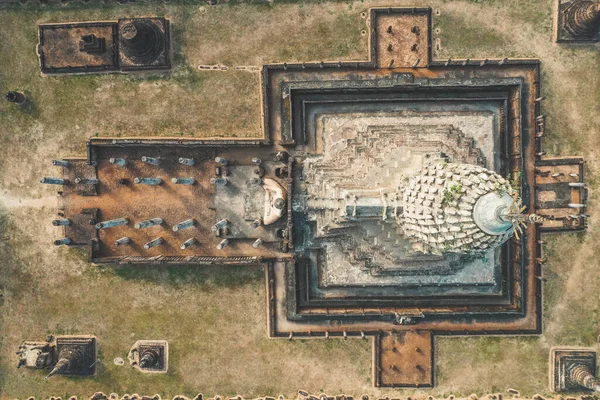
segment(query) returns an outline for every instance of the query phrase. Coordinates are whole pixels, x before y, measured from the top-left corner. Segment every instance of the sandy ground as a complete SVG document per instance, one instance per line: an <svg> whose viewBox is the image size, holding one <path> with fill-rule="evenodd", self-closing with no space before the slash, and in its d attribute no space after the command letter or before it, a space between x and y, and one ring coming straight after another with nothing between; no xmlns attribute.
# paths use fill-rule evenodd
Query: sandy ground
<svg viewBox="0 0 600 400"><path fill-rule="evenodd" d="M596 346L600 310L598 260L599 230L593 219L587 233L547 238L544 301L544 335L526 338L436 338L437 386L431 390L378 390L371 387L371 341L351 340L270 340L266 338L264 274L261 269L129 267L122 269L103 268L88 264L82 252L50 245L59 232L50 223L55 214L55 189L38 185L39 177L58 173L49 161L56 157L85 154L85 140L94 135L128 135L258 136L261 130L257 72L235 71L234 66L279 61L366 59L366 20L359 15L372 5L391 5L387 2L366 0L362 2L292 4L192 5L179 3L117 6L94 4L39 8L34 6L1 10L4 16L0 31L0 92L20 88L32 99L29 107L20 110L4 101L0 103L0 362L0 398L88 395L95 391L170 395L189 394L293 395L299 388L317 392L403 396L437 396L480 394L516 388L526 395L548 394L547 371L548 349L554 345ZM432 6L434 10L434 39L440 44L433 57L539 57L542 61L543 110L548 116L546 149L549 154L582 155L588 160L587 179L593 192L588 213L598 215L593 193L598 188L600 57L597 46L560 46L552 42L552 0L413 1L399 0L392 5ZM168 75L41 77L35 52L37 23L76 20L103 20L142 15L165 15L173 20L176 68ZM54 378L45 382L37 371L17 370L14 352L21 339L42 339L49 333L95 333L100 341L99 375L92 379ZM137 339L166 339L170 341L170 374L146 377L129 368L113 365L114 357L124 357ZM198 71L198 65L226 64L230 69L222 72Z"/></svg>

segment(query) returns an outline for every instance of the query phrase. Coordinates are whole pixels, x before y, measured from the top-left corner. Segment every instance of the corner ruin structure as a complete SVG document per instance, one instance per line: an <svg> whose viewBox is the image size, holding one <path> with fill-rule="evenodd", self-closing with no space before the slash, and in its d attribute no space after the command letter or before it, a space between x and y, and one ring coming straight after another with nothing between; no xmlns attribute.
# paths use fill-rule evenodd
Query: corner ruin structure
<svg viewBox="0 0 600 400"><path fill-rule="evenodd" d="M557 23L555 29L555 40L560 43L591 43L600 41L600 2L597 0L558 0L558 12Z"/></svg>
<svg viewBox="0 0 600 400"><path fill-rule="evenodd" d="M87 145L87 157L57 160L58 176L42 178L43 183L61 185L58 227L62 232L56 244L86 247L90 262L120 265L139 264L265 265L268 302L268 336L275 338L328 337L374 337L373 374L376 387L429 387L435 384L434 342L437 335L539 334L541 330L543 233L585 230L587 221L584 163L580 157L546 157L543 148L545 128L540 83L540 62L534 59L432 59L430 8L376 8L370 10L370 44L368 61L265 64L261 73L263 137L258 139L92 138Z"/></svg>

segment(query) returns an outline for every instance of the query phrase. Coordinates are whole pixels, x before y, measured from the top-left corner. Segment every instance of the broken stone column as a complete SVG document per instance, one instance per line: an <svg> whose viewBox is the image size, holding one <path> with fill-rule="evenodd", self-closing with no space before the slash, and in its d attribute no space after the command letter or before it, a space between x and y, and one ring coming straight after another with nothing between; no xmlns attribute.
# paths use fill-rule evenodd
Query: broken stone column
<svg viewBox="0 0 600 400"><path fill-rule="evenodd" d="M159 178L153 178L149 177L141 178L136 177L135 179L134 177L134 183L137 184L155 185L156 186L161 184L163 179Z"/></svg>
<svg viewBox="0 0 600 400"><path fill-rule="evenodd" d="M142 156L140 160L148 164L154 165L156 166L160 164L160 159L152 157L144 156Z"/></svg>
<svg viewBox="0 0 600 400"><path fill-rule="evenodd" d="M67 354L59 359L51 371L45 378L46 379L56 374L61 374L70 369L72 364L77 363L77 352L73 352Z"/></svg>
<svg viewBox="0 0 600 400"><path fill-rule="evenodd" d="M197 241L195 238L190 238L181 244L180 249L184 250L188 248L194 244L198 242Z"/></svg>
<svg viewBox="0 0 600 400"><path fill-rule="evenodd" d="M96 229L105 229L120 226L125 225L130 221L126 218L120 218L116 219L110 220L100 222L95 225Z"/></svg>
<svg viewBox="0 0 600 400"><path fill-rule="evenodd" d="M62 218L64 219L60 219L54 220L52 222L53 226L67 226L71 224L71 221L68 219Z"/></svg>
<svg viewBox="0 0 600 400"><path fill-rule="evenodd" d="M575 37L585 37L593 34L597 32L600 26L600 2L587 0L574 0L565 16L565 30Z"/></svg>
<svg viewBox="0 0 600 400"><path fill-rule="evenodd" d="M69 167L70 163L68 161L62 160L53 160L52 163L55 166L65 167Z"/></svg>
<svg viewBox="0 0 600 400"><path fill-rule="evenodd" d="M228 184L228 180L225 178L211 178L210 181L211 184L215 184L217 186L225 186Z"/></svg>
<svg viewBox="0 0 600 400"><path fill-rule="evenodd" d="M62 238L54 241L54 245L68 245L72 242L70 238Z"/></svg>
<svg viewBox="0 0 600 400"><path fill-rule="evenodd" d="M225 166L228 165L228 160L224 158L220 157L216 157L215 160L218 164Z"/></svg>
<svg viewBox="0 0 600 400"><path fill-rule="evenodd" d="M255 240L255 241L252 245L253 248L257 248L264 242L259 238Z"/></svg>
<svg viewBox="0 0 600 400"><path fill-rule="evenodd" d="M110 158L109 162L114 165L122 166L126 166L127 165L127 161L125 159L121 158Z"/></svg>
<svg viewBox="0 0 600 400"><path fill-rule="evenodd" d="M229 223L230 222L226 219L221 219L211 227L212 232L213 231L217 231L223 228L227 227L227 226Z"/></svg>
<svg viewBox="0 0 600 400"><path fill-rule="evenodd" d="M192 166L195 164L195 160L190 158L188 158L180 157L178 160L179 163L185 165Z"/></svg>
<svg viewBox="0 0 600 400"><path fill-rule="evenodd" d="M176 232L177 231L188 228L193 227L195 224L195 220L193 219L189 219L184 221L183 221L173 226L172 230Z"/></svg>
<svg viewBox="0 0 600 400"><path fill-rule="evenodd" d="M129 244L130 242L130 238L128 237L123 237L118 239L114 241L115 246L119 246Z"/></svg>
<svg viewBox="0 0 600 400"><path fill-rule="evenodd" d="M75 179L75 183L78 184L84 184L95 185L100 183L99 179L93 178L79 178L79 177Z"/></svg>
<svg viewBox="0 0 600 400"><path fill-rule="evenodd" d="M141 229L150 227L160 225L164 222L161 218L153 218L151 219L142 221L134 224L134 228L137 229Z"/></svg>
<svg viewBox="0 0 600 400"><path fill-rule="evenodd" d="M65 185L65 180L61 178L47 177L43 177L40 181L40 183L47 184L61 185Z"/></svg>
<svg viewBox="0 0 600 400"><path fill-rule="evenodd" d="M162 237L158 237L143 245L146 250L159 245L164 241Z"/></svg>
<svg viewBox="0 0 600 400"><path fill-rule="evenodd" d="M195 183L195 179L193 178L172 178L171 180L173 184L192 185Z"/></svg>
<svg viewBox="0 0 600 400"><path fill-rule="evenodd" d="M158 354L152 349L147 349L141 355L139 364L141 368L150 368L156 365L158 361Z"/></svg>
<svg viewBox="0 0 600 400"><path fill-rule="evenodd" d="M217 245L217 249L220 250L221 250L229 244L229 239L224 239Z"/></svg>
<svg viewBox="0 0 600 400"><path fill-rule="evenodd" d="M252 163L255 165L261 165L262 161L260 158L254 157L252 159Z"/></svg>
<svg viewBox="0 0 600 400"><path fill-rule="evenodd" d="M583 388L596 391L600 391L600 385L595 377L585 365L580 364L573 367L570 372L570 378L572 382L577 384Z"/></svg>

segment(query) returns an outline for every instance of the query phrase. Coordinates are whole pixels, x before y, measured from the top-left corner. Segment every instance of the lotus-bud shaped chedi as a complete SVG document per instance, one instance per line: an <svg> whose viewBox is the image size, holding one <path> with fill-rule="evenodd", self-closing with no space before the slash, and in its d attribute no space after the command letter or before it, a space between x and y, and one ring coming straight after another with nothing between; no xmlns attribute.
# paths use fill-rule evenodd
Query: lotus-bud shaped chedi
<svg viewBox="0 0 600 400"><path fill-rule="evenodd" d="M397 215L397 220L401 225L404 233L413 243L414 247L424 252L438 254L446 252L468 253L474 251L484 251L500 245L515 233L519 232L525 217L521 214L523 210L518 194L506 179L494 172L479 166L467 164L433 163L426 166L417 174L409 178L407 187L401 188L402 196L402 212Z"/></svg>
<svg viewBox="0 0 600 400"><path fill-rule="evenodd" d="M377 245L377 240L401 242L400 235L409 246L409 251L432 254L485 252L500 245L513 235L519 235L526 221L536 222L541 218L534 214L526 216L518 193L505 178L494 172L478 165L445 162L443 157L426 164L419 171L403 176L401 182L386 188L376 188L362 189L345 182L337 188L337 198L321 199L309 199L307 205L309 209L330 209L333 213L323 213L316 220L322 235L334 235L352 226L364 226L368 220L379 220L385 234L381 237L372 227L370 235L375 237L373 244ZM397 229L393 230L383 227L390 224L397 224Z"/></svg>

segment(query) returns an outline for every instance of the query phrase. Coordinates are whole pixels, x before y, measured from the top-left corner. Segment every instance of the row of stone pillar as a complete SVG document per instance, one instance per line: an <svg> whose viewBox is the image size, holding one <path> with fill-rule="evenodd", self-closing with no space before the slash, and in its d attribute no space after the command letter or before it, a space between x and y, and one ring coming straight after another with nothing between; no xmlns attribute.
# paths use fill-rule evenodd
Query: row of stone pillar
<svg viewBox="0 0 600 400"><path fill-rule="evenodd" d="M142 156L141 161L151 165L157 166L161 164L162 159L156 157ZM111 164L124 167L128 165L128 160L124 158L110 158L109 161ZM183 165L191 166L195 165L195 160L192 158L178 157L178 162ZM65 160L53 160L52 162L54 166L59 166L67 168L71 165L69 161ZM220 165L225 166L229 164L228 160L222 157L215 157L215 162ZM252 158L252 163L256 165L261 165L263 161L259 158L256 157ZM279 153L277 155L278 159L285 157Z"/></svg>
<svg viewBox="0 0 600 400"><path fill-rule="evenodd" d="M162 178L156 177L137 177L133 179L135 184L141 184L157 186L163 183ZM68 181L62 178L44 177L39 181L45 184L68 185ZM172 184L192 185L196 182L194 178L190 177L182 177L178 178L171 178ZM141 159L145 163L158 166L161 162L161 158L142 156ZM95 178L88 179L86 178L76 178L74 183L81 184L98 184L99 180ZM211 178L209 183L219 186L226 186L230 182L225 178ZM125 158L110 158L110 163L114 165L123 166L127 166L128 162ZM178 162L184 165L193 166L196 160L190 158L179 157ZM53 160L53 166L69 167L70 163L64 160ZM227 159L220 157L216 157L214 161L220 165L225 166L229 164ZM254 157L251 162L257 166L263 163L261 159Z"/></svg>
<svg viewBox="0 0 600 400"><path fill-rule="evenodd" d="M154 177L137 177L133 179L135 184L142 184L158 186L164 181L160 178ZM44 177L39 181L44 184L66 185L70 184L68 180L62 178L48 177ZM183 177L179 178L172 178L171 181L173 184L192 185L196 182L194 178L188 177ZM75 181L76 184L85 184L96 185L100 183L99 179L95 178L76 178ZM224 182L216 182L216 184L221 184Z"/></svg>
<svg viewBox="0 0 600 400"><path fill-rule="evenodd" d="M164 243L164 239L162 237L158 237L146 243L142 246L146 249L150 249ZM196 238L190 238L185 241L179 246L181 250L185 250L195 244L199 244ZM132 240L128 237L123 237L115 240L114 245L118 247L130 244ZM72 244L72 240L67 237L62 238L54 241L54 245L68 245ZM219 250L222 250L230 244L230 239L224 239L215 247ZM253 248L257 248L262 245L263 241L259 238L252 243Z"/></svg>
<svg viewBox="0 0 600 400"><path fill-rule="evenodd" d="M145 156L143 156L139 159L143 162L152 165L157 166L161 164L162 160L161 158ZM124 167L128 165L128 160L123 158L110 158L109 161L111 164ZM192 158L178 157L178 162L183 165L191 166L195 165L195 160Z"/></svg>
<svg viewBox="0 0 600 400"><path fill-rule="evenodd" d="M143 162L152 165L157 166L161 164L162 160L161 158L147 156L143 156L139 159ZM110 158L109 161L111 164L121 166L127 166L129 160L122 158ZM195 160L192 158L178 157L178 162L183 165L191 166L195 165ZM215 162L223 166L230 164L228 160L222 157L216 157ZM252 160L256 165L260 164L261 160L257 158L253 158Z"/></svg>
<svg viewBox="0 0 600 400"><path fill-rule="evenodd" d="M104 221L99 222L95 225L96 229L106 229L126 225L129 223L129 219L125 218L119 218L115 219ZM162 225L164 221L160 218L152 218L150 219L141 221L134 224L134 229L141 229L156 226ZM194 219L188 219L173 225L172 230L176 232L181 230L195 226L196 222Z"/></svg>
<svg viewBox="0 0 600 400"><path fill-rule="evenodd" d="M149 249L157 246L164 243L164 239L162 237L158 237L144 244L144 249ZM180 249L184 250L190 247L195 244L199 244L196 238L192 237L181 243ZM128 237L123 237L115 240L114 245L118 247L118 246L122 246L127 245L131 243L131 239Z"/></svg>

